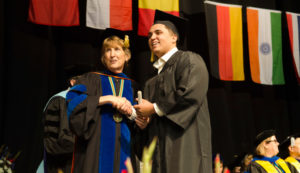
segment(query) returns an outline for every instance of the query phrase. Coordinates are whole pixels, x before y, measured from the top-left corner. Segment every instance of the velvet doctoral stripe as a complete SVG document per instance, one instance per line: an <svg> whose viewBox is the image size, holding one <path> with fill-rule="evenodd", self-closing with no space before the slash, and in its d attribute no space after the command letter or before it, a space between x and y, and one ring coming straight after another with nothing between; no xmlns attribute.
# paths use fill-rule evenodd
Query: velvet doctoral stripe
<svg viewBox="0 0 300 173"><path fill-rule="evenodd" d="M99 165L99 172L102 173L109 172L113 172L114 166L114 160L115 142L116 128L116 123L113 119L114 108L109 104L104 106L101 110L101 133L100 142ZM120 165L120 171L126 168L124 163L125 163L126 158L130 156L130 132L127 125L124 120L125 118L124 116L121 124L121 137L120 142L121 140ZM109 83L109 76L104 75L100 75L102 88L102 92L103 96L108 95L113 95L113 89L112 91L113 86ZM124 80L124 88L122 97L126 97L129 101L133 102L133 95L131 87L131 80L121 79ZM118 76L128 78L122 73L120 74L112 74ZM110 72L105 72L108 73Z"/></svg>
<svg viewBox="0 0 300 173"><path fill-rule="evenodd" d="M67 94L66 96L66 100L68 103L67 111L68 121L72 112L78 104L79 104L87 98L86 90L87 92L86 85L80 84L78 85L73 86Z"/></svg>

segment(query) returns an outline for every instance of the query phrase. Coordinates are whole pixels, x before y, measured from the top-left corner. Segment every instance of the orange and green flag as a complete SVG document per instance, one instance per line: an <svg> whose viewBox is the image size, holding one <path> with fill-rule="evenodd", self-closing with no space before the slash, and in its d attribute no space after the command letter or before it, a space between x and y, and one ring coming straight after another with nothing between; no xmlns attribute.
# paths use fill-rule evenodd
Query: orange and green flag
<svg viewBox="0 0 300 173"><path fill-rule="evenodd" d="M139 6L138 13L139 11L138 30L138 35L143 36L147 36L150 28L154 21L155 11L156 9L172 14L176 16L179 16L179 0L162 0L164 1L158 0L139 0L138 3L138 8Z"/></svg>
<svg viewBox="0 0 300 173"><path fill-rule="evenodd" d="M282 42L281 19L281 12L276 10L262 9L261 8L247 7L247 22L248 28L249 54L249 58L251 73L252 80L256 83L268 85L280 85L285 84L283 69L282 54Z"/></svg>
<svg viewBox="0 0 300 173"><path fill-rule="evenodd" d="M210 1L205 1L205 11L207 27L208 41L209 45L210 65L210 70L212 75L218 79L228 81L243 81L245 77L244 76L243 50L242 17L242 6L238 5L218 3Z"/></svg>

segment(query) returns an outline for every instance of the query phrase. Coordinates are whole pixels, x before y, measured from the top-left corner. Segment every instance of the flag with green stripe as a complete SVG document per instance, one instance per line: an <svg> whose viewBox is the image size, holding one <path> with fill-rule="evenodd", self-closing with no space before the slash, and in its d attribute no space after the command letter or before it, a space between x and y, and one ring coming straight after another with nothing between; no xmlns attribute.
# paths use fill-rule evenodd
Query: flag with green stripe
<svg viewBox="0 0 300 173"><path fill-rule="evenodd" d="M269 85L276 85L285 84L284 76L283 72L282 55L282 42L281 19L281 13L280 11L247 7L247 14L248 34L249 48L249 52L251 75L253 81L257 83Z"/></svg>

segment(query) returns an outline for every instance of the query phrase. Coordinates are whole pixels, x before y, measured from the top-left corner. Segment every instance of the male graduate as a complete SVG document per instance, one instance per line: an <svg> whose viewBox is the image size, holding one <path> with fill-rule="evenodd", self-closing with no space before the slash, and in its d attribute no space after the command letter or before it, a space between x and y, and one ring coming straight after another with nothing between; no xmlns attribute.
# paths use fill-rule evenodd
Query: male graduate
<svg viewBox="0 0 300 173"><path fill-rule="evenodd" d="M289 136L281 143L280 147L282 150L286 150L288 151L289 155L285 160L287 163L291 171L296 173L300 173L300 133L296 134L294 134Z"/></svg>
<svg viewBox="0 0 300 173"><path fill-rule="evenodd" d="M158 74L146 82L143 95L145 97L140 104L134 106L139 116L146 117L150 117L150 121L143 133L148 136L148 142L152 141L154 135L158 137L157 145L153 157L153 163L152 172L159 173L212 173L211 140L211 130L209 113L206 95L208 88L208 72L204 61L200 55L192 52L178 50L177 43L180 40L182 44L184 39L183 35L186 25L186 21L181 18L156 10L155 21L149 31L148 38L148 42L151 52L159 59L154 63L154 67L158 69Z"/></svg>

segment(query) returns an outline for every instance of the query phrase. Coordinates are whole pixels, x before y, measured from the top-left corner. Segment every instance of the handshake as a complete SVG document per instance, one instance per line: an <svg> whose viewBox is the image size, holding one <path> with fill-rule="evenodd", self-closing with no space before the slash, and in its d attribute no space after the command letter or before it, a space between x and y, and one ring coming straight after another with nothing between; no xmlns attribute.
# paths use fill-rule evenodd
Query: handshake
<svg viewBox="0 0 300 173"><path fill-rule="evenodd" d="M117 109L121 114L127 115L127 117L131 120L135 121L138 126L142 129L146 128L148 124L150 121L150 116L155 113L153 103L149 102L148 100L142 99L142 92L138 90L138 99L137 97L138 104L133 106L132 105L127 99L123 97L113 96L104 96L100 97L99 102L100 105L107 103L111 103L113 108Z"/></svg>

